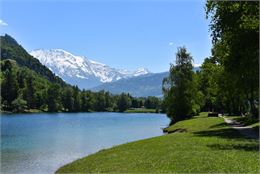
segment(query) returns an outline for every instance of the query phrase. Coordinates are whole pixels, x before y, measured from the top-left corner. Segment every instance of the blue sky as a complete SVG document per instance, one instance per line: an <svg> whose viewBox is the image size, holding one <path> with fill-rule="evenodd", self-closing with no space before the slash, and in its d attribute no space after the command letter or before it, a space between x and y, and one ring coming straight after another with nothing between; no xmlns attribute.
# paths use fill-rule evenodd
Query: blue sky
<svg viewBox="0 0 260 174"><path fill-rule="evenodd" d="M103 1L63 0L50 1L16 0L1 1L1 19L0 23L1 35L6 32L12 36L29 51L41 48L47 49L56 48L61 48L74 54L88 57L93 60L101 62L113 67L133 70L139 67L145 67L154 72L161 72L169 70L169 64L175 62L175 54L178 46L185 46L194 58L194 63L198 64L202 63L204 58L210 55L211 43L209 35L208 26L209 22L205 19L204 1L196 0L187 0L183 1L179 0L163 1L155 0L151 1L145 0L140 1L136 0L120 1Z"/></svg>

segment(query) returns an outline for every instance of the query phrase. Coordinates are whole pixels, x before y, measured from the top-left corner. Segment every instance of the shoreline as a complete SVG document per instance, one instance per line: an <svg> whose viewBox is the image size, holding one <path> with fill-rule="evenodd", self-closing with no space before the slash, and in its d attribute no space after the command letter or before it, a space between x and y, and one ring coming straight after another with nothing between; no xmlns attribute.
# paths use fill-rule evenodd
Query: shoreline
<svg viewBox="0 0 260 174"><path fill-rule="evenodd" d="M136 110L134 109L129 109L124 112L108 111L94 111L82 112L84 111L78 112L68 112L64 111L54 112L49 112L41 110L35 109L31 109L33 110L27 110L24 112L18 112L4 111L0 111L0 115L3 114L28 114L37 113L35 114L40 113L51 113L49 114L54 113L52 114L59 113L100 113L104 112L109 113L125 113L129 114L134 113L132 114L137 113L141 113L139 114L145 113L162 114L166 114L161 112L156 112L156 110L154 109L150 110L152 109L139 109L141 110L137 109Z"/></svg>
<svg viewBox="0 0 260 174"><path fill-rule="evenodd" d="M123 144L110 148L102 150L69 163L57 169L55 173L142 173L195 173L199 171L201 173L223 173L224 170L227 173L253 173L258 170L258 149L259 141L253 139L249 139L225 123L224 119L219 117L207 117L207 113L199 113L201 114L193 119L181 121L167 128L168 133L164 135L158 136ZM213 148L215 153L211 153ZM111 158L111 156L116 156L116 158ZM230 164L235 167L230 168ZM227 157L223 159L223 155ZM246 160L250 157L251 160Z"/></svg>

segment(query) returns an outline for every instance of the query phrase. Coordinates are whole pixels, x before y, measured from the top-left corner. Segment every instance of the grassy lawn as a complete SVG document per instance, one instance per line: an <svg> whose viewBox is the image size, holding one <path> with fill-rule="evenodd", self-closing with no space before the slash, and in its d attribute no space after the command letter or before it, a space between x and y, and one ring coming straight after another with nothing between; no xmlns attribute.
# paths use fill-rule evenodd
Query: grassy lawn
<svg viewBox="0 0 260 174"><path fill-rule="evenodd" d="M259 173L259 141L245 138L235 130L231 128L224 123L223 118L213 117L207 117L205 113L201 113L201 115L192 119L180 122L168 128L168 132L175 132L166 135L125 144L114 147L110 149L102 150L97 153L76 161L59 169L57 173L116 173L175 173Z"/></svg>
<svg viewBox="0 0 260 174"><path fill-rule="evenodd" d="M124 112L129 113L156 113L156 109L148 109L144 108L140 109L139 108L137 109L129 109Z"/></svg>

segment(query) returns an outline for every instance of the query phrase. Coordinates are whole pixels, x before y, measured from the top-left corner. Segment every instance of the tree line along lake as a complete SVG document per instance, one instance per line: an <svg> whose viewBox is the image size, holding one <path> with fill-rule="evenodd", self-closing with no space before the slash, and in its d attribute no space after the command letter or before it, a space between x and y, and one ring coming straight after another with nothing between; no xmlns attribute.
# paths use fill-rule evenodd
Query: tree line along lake
<svg viewBox="0 0 260 174"><path fill-rule="evenodd" d="M59 167L77 159L96 152L102 149L129 142L152 137L164 134L161 129L167 126L170 122L165 114L141 113L125 113L101 112L99 113L43 113L21 114L1 114L1 152L2 156L1 167L1 173L54 173Z"/></svg>

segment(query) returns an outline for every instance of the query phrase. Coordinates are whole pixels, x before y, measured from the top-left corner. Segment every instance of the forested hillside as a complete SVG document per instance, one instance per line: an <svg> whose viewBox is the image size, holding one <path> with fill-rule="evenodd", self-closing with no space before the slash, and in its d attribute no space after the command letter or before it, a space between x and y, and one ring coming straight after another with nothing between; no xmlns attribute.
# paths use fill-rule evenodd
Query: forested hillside
<svg viewBox="0 0 260 174"><path fill-rule="evenodd" d="M42 76L51 82L58 83L63 86L65 85L65 83L62 79L57 76L56 76L45 66L40 63L39 60L33 57L29 54L27 52L22 46L18 44L16 40L7 34L4 35L6 36L0 36L1 46L1 55L0 59L2 60L11 59L16 61L19 66L23 66L28 68L32 70L38 74Z"/></svg>

